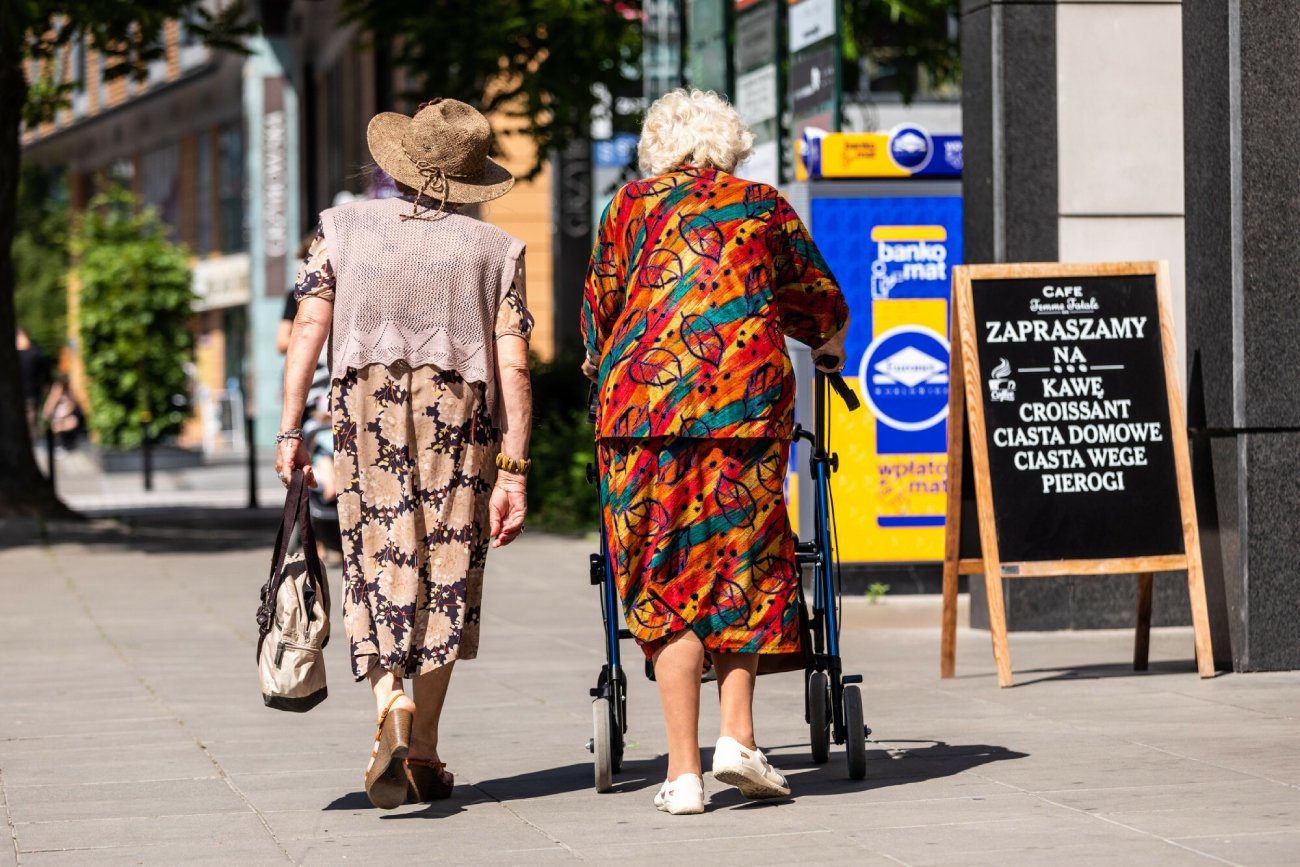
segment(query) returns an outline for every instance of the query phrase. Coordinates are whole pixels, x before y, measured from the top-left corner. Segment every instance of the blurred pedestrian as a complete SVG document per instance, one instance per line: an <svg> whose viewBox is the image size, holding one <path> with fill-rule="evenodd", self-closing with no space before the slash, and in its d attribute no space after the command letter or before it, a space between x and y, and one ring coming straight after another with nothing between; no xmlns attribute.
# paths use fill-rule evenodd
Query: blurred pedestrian
<svg viewBox="0 0 1300 867"><path fill-rule="evenodd" d="M71 451L76 448L84 430L84 415L80 406L72 394L67 375L62 373L52 384L45 401L42 414L48 427L54 433L58 447L65 451Z"/></svg>
<svg viewBox="0 0 1300 867"><path fill-rule="evenodd" d="M814 347L819 367L839 371L849 313L844 297L798 216L777 190L730 174L750 154L753 138L734 109L712 92L678 90L661 97L646 113L637 155L646 177L617 191L601 222L586 283L582 327L588 355L583 372L599 384L597 432L604 528L629 629L653 664L668 733L668 773L654 804L672 814L703 812L698 723L701 677L707 652L717 672L722 724L713 757L713 776L749 797L782 797L791 792L785 779L767 760L755 741L752 708L756 672L802 668L797 565L783 488L793 428L794 376L784 341L787 336Z"/></svg>
<svg viewBox="0 0 1300 867"><path fill-rule="evenodd" d="M522 241L457 210L460 206L499 198L514 185L510 172L487 156L492 130L481 113L460 101L438 99L420 105L413 117L387 112L372 118L366 135L374 161L398 181L403 196L332 207L321 215L321 229L300 271L297 292L300 303L288 349L277 469L282 479L301 466L315 482L299 424L319 352L332 329L332 395L335 461L344 557L344 620L356 679L369 679L376 701L378 732L365 780L370 801L383 808L450 795L453 781L438 753L438 725L453 663L477 656L483 571L488 548L508 544L524 530L531 408L526 346L533 322L526 308ZM403 678L412 678L414 702L403 690Z"/></svg>
<svg viewBox="0 0 1300 867"><path fill-rule="evenodd" d="M39 347L32 341L28 332L20 326L16 331L16 348L18 353L26 419L30 436L34 442L39 436L39 411L41 394L50 375L50 362Z"/></svg>

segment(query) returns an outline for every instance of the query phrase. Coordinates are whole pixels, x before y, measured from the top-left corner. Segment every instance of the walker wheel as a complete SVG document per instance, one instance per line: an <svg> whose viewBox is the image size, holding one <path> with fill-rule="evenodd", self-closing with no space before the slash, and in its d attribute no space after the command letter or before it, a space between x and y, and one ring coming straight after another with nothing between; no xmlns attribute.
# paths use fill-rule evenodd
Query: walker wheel
<svg viewBox="0 0 1300 867"><path fill-rule="evenodd" d="M592 747L594 767L594 782L596 791L602 793L611 790L614 767L614 753L612 740L611 707L609 700L605 698L597 698L592 702L593 714L593 734Z"/></svg>
<svg viewBox="0 0 1300 867"><path fill-rule="evenodd" d="M844 686L843 693L844 710L845 714L846 754L850 779L861 780L866 776L866 732L861 691L857 684Z"/></svg>
<svg viewBox="0 0 1300 867"><path fill-rule="evenodd" d="M829 760L830 736L829 686L826 672L814 671L810 676L808 682L808 714L812 760L816 763L825 763Z"/></svg>

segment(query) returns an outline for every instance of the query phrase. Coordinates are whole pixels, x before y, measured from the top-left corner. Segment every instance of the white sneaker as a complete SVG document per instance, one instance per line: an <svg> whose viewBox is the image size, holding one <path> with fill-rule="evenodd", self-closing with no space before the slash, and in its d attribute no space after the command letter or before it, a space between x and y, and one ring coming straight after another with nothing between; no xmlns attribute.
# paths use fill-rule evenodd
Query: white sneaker
<svg viewBox="0 0 1300 867"><path fill-rule="evenodd" d="M655 797L654 803L658 810L675 815L704 813L704 802L702 778L695 774L682 774L675 780L665 782Z"/></svg>
<svg viewBox="0 0 1300 867"><path fill-rule="evenodd" d="M718 782L737 787L746 798L776 798L790 795L790 789L784 776L769 764L761 750L747 748L731 737L722 737L717 742L713 758L712 774Z"/></svg>

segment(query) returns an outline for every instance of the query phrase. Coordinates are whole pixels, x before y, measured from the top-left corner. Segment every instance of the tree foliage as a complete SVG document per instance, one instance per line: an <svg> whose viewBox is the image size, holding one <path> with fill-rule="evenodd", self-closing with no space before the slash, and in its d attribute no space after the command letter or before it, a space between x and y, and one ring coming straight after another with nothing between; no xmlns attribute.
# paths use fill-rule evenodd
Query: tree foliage
<svg viewBox="0 0 1300 867"><path fill-rule="evenodd" d="M89 383L92 427L103 446L136 448L147 433L153 440L178 430L188 413L186 364L192 359L193 338L189 329L193 299L191 274L185 250L167 240L165 229L152 209L137 210L130 193L116 189L96 197L80 221L74 244L80 282L79 324L82 355Z"/></svg>
<svg viewBox="0 0 1300 867"><path fill-rule="evenodd" d="M27 0L5 0L5 16L15 6L15 23L24 37L24 54L40 62L38 75L30 84L23 119L30 126L50 119L56 109L65 107L75 84L66 77L67 47L82 41L106 55L105 75L109 80L129 76L144 81L149 62L166 57L163 30L169 20L182 19L191 33L214 48L244 52L243 39L257 31L244 0L224 3L215 12L197 0Z"/></svg>
<svg viewBox="0 0 1300 867"><path fill-rule="evenodd" d="M598 491L586 478L587 465L594 463L594 431L587 419L587 380L577 374L583 355L579 352L560 352L551 362L543 362L533 357L531 364L534 413L530 453L533 460L528 496L530 523L548 531L568 533L589 531L597 527Z"/></svg>
<svg viewBox="0 0 1300 867"><path fill-rule="evenodd" d="M61 173L32 166L23 168L20 184L18 212L22 215L13 243L13 258L15 278L15 308L17 323L48 356L56 358L66 342L67 288L69 225L66 185Z"/></svg>
<svg viewBox="0 0 1300 867"><path fill-rule="evenodd" d="M528 175L536 175L551 152L588 136L592 110L599 102L598 91L619 94L639 78L641 41L640 14L636 8L614 0L435 0L415 4L404 0L344 0L344 18L357 22L372 33L376 44L392 45L394 64L406 73L413 86L403 97L415 103L436 96L455 98L519 122L518 132L530 136L537 144L537 158Z"/></svg>
<svg viewBox="0 0 1300 867"><path fill-rule="evenodd" d="M842 0L842 21L846 65L851 71L859 60L864 60L879 69L892 70L898 91L905 102L911 102L923 83L936 89L957 84L960 76L960 55L956 25L960 10L960 0Z"/></svg>

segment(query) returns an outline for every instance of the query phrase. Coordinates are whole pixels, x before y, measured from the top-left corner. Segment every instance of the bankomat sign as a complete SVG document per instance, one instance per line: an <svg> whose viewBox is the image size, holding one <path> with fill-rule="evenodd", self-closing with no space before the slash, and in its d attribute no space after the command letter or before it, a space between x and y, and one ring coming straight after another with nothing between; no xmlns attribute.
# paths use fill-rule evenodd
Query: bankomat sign
<svg viewBox="0 0 1300 867"><path fill-rule="evenodd" d="M947 230L943 225L915 226L876 225L871 230L874 257L871 267L871 298L876 299L892 298L895 288L905 284L938 283L945 285L949 284Z"/></svg>

